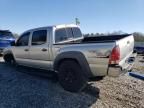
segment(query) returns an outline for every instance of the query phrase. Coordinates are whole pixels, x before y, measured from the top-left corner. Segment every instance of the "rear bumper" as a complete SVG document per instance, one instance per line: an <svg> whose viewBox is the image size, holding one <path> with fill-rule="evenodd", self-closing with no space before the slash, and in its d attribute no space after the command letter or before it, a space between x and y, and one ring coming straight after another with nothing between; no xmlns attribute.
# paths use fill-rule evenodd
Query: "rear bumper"
<svg viewBox="0 0 144 108"><path fill-rule="evenodd" d="M108 70L107 72L108 76L116 77L129 71L131 71L135 61L135 59L137 55L138 54L134 53L126 60L125 59L125 63L121 66L117 65L109 65Z"/></svg>

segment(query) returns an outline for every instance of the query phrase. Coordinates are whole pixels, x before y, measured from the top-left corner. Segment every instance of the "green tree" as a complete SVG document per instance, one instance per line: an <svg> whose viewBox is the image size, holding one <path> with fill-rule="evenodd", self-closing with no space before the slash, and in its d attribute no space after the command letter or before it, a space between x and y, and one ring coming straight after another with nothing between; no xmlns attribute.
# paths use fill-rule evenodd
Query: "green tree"
<svg viewBox="0 0 144 108"><path fill-rule="evenodd" d="M16 39L20 36L19 35L18 33L13 33L13 35Z"/></svg>
<svg viewBox="0 0 144 108"><path fill-rule="evenodd" d="M140 42L144 42L144 34L139 32L135 32L133 33L135 41Z"/></svg>

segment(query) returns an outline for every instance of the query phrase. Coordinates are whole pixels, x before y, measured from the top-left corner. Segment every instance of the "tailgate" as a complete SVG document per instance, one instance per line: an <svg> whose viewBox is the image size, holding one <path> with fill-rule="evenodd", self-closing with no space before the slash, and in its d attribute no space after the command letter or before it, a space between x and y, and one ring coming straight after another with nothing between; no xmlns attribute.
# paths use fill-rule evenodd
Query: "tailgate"
<svg viewBox="0 0 144 108"><path fill-rule="evenodd" d="M125 60L130 57L133 52L134 46L134 39L133 35L129 35L131 36L128 36L117 41L116 42L117 46L118 45L120 49L120 62L124 60Z"/></svg>
<svg viewBox="0 0 144 108"><path fill-rule="evenodd" d="M116 45L112 51L112 55L110 59L108 71L108 75L111 76L119 76L119 75L128 71L131 71L135 60L136 54L133 53L134 45L134 39L133 35L130 35L128 36L116 41ZM113 60L115 64L116 62L116 64L113 65ZM118 59L118 63L117 61Z"/></svg>

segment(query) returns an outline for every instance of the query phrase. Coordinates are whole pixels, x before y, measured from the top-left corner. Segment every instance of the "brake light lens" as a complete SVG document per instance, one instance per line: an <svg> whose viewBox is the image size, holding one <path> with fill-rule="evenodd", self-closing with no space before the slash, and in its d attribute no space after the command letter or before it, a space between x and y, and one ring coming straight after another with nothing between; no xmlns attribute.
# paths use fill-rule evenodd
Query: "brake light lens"
<svg viewBox="0 0 144 108"><path fill-rule="evenodd" d="M112 51L110 56L109 63L110 64L118 64L120 60L120 50L119 46L115 46Z"/></svg>

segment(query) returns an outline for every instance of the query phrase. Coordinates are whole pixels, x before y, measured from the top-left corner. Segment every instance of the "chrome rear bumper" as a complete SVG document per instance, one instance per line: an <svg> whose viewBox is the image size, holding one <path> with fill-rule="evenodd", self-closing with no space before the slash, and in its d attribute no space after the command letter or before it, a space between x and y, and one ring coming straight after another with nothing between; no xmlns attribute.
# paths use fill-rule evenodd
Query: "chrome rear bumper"
<svg viewBox="0 0 144 108"><path fill-rule="evenodd" d="M116 77L129 71L132 71L132 68L134 64L135 60L135 59L137 55L138 54L134 53L124 62L126 62L125 65L125 67L122 67L118 65L109 65L108 70L107 72L108 76Z"/></svg>

